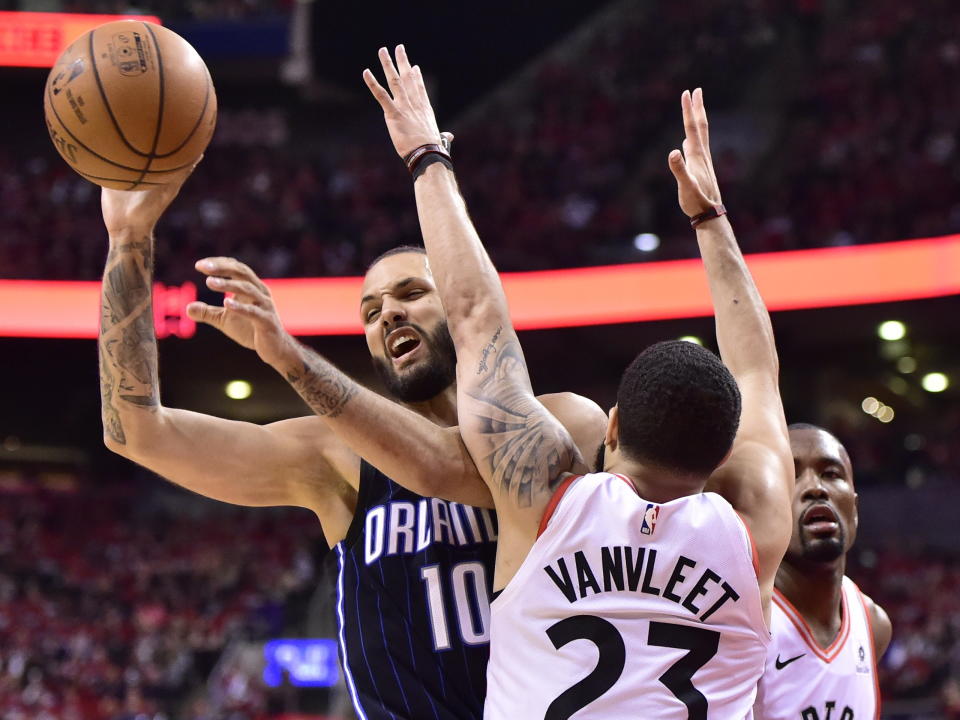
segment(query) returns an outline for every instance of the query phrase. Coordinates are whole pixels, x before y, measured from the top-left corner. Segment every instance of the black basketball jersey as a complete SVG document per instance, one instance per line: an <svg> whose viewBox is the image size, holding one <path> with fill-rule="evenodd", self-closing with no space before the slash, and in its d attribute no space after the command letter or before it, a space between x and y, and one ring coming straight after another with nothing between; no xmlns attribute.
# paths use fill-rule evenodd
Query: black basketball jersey
<svg viewBox="0 0 960 720"><path fill-rule="evenodd" d="M356 513L345 539L336 546L332 557L337 562L336 605L340 651L346 684L359 720L481 720L486 687L486 666L489 654L489 602L493 576L497 531L495 512L433 498L424 498L401 487L366 462L362 462Z"/></svg>

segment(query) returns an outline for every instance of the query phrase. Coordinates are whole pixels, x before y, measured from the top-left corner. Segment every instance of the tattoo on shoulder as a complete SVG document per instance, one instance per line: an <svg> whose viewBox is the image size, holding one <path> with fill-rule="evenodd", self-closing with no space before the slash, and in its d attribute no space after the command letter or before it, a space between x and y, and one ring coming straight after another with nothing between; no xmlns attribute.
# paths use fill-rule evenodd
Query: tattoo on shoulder
<svg viewBox="0 0 960 720"><path fill-rule="evenodd" d="M520 342L512 335L499 344L502 327L493 336L485 349L496 353L496 357L486 377L468 391L472 406L469 410L471 431L485 437L487 450L483 457L475 459L498 488L514 498L520 507L531 507L536 493L552 489L563 473L571 469L577 455L570 436L559 423L535 398L530 389Z"/></svg>
<svg viewBox="0 0 960 720"><path fill-rule="evenodd" d="M318 356L314 362L303 362L301 369L286 372L286 379L296 390L318 416L334 418L338 417L357 392L356 383Z"/></svg>

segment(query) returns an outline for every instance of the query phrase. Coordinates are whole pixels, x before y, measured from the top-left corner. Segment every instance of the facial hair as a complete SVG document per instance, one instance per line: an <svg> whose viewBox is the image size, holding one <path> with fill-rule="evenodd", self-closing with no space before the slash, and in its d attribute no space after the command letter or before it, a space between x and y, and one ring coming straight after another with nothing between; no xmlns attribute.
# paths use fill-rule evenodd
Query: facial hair
<svg viewBox="0 0 960 720"><path fill-rule="evenodd" d="M424 402L435 397L453 384L456 378L456 352L446 321L442 321L432 333L427 333L418 325L411 323L401 323L397 326L405 326L413 328L419 333L422 343L427 346L428 357L404 373L398 373L389 358L372 357L374 369L392 396L403 402L410 403Z"/></svg>
<svg viewBox="0 0 960 720"><path fill-rule="evenodd" d="M804 533L802 526L800 535L801 547L801 556L804 561L817 564L834 562L845 553L845 528L840 524L838 533L834 536L826 538L811 538Z"/></svg>

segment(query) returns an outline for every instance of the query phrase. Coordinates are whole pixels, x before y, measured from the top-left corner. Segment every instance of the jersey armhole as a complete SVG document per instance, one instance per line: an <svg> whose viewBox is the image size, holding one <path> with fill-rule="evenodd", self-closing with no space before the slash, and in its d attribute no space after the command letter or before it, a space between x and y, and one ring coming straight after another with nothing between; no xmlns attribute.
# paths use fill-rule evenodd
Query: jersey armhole
<svg viewBox="0 0 960 720"><path fill-rule="evenodd" d="M873 661L875 702L875 720L879 720L880 716L881 701L881 697L879 685L879 658L877 654L873 626L873 618L866 604L863 594L855 583L851 582L856 590L861 606L863 609L867 626Z"/></svg>
<svg viewBox="0 0 960 720"><path fill-rule="evenodd" d="M738 518L745 529L750 547L752 565L758 580L760 575L759 566L759 557L756 545L751 531L749 525L745 520L740 513L735 511Z"/></svg>
<svg viewBox="0 0 960 720"><path fill-rule="evenodd" d="M342 542L346 548L352 546L360 539L363 532L363 525L365 521L366 511L370 507L374 484L377 475L381 473L373 466L361 458L356 508L353 517Z"/></svg>
<svg viewBox="0 0 960 720"><path fill-rule="evenodd" d="M553 515L563 496L572 484L582 476L578 475L570 475L557 487L545 508L537 533L537 539L544 533Z"/></svg>

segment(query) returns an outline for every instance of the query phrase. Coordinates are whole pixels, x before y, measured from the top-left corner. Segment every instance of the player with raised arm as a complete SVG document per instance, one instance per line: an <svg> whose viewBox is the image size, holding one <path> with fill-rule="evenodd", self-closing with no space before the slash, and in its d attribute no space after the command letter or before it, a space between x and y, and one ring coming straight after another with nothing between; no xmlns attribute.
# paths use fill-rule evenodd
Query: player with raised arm
<svg viewBox="0 0 960 720"><path fill-rule="evenodd" d="M706 350L687 343L661 343L640 354L624 374L606 432L605 472L577 476L584 464L568 432L534 396L500 281L470 220L436 124L419 68L411 67L402 46L396 49L396 66L385 48L379 52L389 92L366 70L365 80L383 109L394 146L413 174L421 227L458 356L458 414L462 436L492 494L501 526L494 585L501 593L492 606L492 635L485 717L489 720L632 717L749 718L769 639L766 623L776 570L789 539L790 453L778 388L778 364L769 317L752 282L723 211L711 163L702 93L683 93L684 152L670 155L683 209L693 220L710 282L721 351L730 371ZM702 491L708 480L731 500Z"/></svg>
<svg viewBox="0 0 960 720"><path fill-rule="evenodd" d="M221 308L195 302L187 310L193 319L213 325L280 371L317 414L260 426L162 406L151 302L154 227L185 179L143 192L102 191L102 208L111 244L102 287L100 367L104 440L112 450L199 494L243 506L302 506L315 512L338 565L336 609L344 674L359 718L476 720L482 713L488 652L489 602L497 528L490 506L490 497L456 431L455 356L440 301L422 248L403 248L377 259L367 272L358 305L372 359L397 403L365 389L284 332L267 288L247 266L231 258L208 258L197 263L211 289L232 294ZM543 397L592 453L603 439L596 425L603 412L587 399L565 393ZM433 497L442 483L447 501Z"/></svg>
<svg viewBox="0 0 960 720"><path fill-rule="evenodd" d="M759 720L845 720L879 718L880 709L877 663L889 644L893 628L885 611L868 597L845 575L846 555L855 541L858 519L853 470L848 452L836 437L823 428L807 424L793 424L789 428L796 478L793 500L793 536L777 575L771 626L773 638L768 654L767 666L759 685L755 716Z"/></svg>

